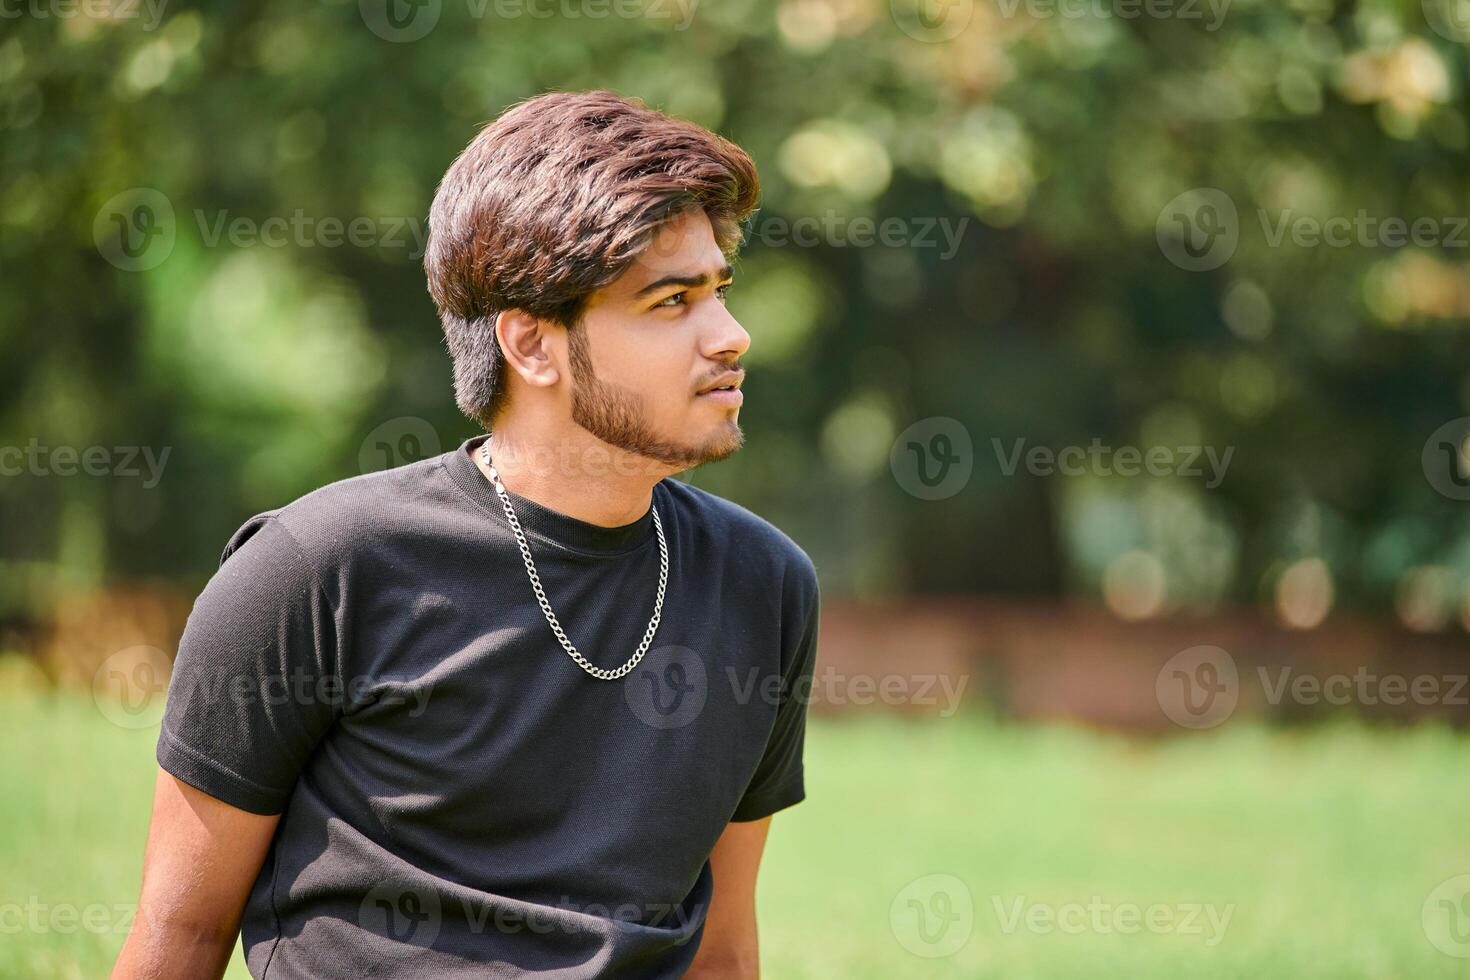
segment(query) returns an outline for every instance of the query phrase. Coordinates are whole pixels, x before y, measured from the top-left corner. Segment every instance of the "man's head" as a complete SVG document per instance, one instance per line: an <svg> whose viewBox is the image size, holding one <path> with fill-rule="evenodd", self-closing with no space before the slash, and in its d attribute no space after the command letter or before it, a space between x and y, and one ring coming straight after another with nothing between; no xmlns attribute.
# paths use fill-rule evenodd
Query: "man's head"
<svg viewBox="0 0 1470 980"><path fill-rule="evenodd" d="M425 269L454 363L456 400L461 410L488 430L507 413L537 413L542 424L557 415L617 448L678 469L725 457L739 448L738 393L699 394L736 376L750 338L723 306L742 221L755 207L759 187L754 165L741 148L706 130L605 91L582 93L551 93L520 103L482 130L448 169L431 207Z"/></svg>

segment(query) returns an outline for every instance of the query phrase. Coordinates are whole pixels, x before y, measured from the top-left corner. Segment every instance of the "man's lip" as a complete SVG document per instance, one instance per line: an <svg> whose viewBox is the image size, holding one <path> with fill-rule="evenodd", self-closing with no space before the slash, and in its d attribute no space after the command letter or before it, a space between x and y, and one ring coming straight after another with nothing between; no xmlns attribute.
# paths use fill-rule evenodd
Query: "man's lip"
<svg viewBox="0 0 1470 980"><path fill-rule="evenodd" d="M730 386L738 389L743 383L745 376L743 372L739 372L732 371L726 373L718 378L711 385L704 389L696 392L697 396L709 393L718 387Z"/></svg>
<svg viewBox="0 0 1470 980"><path fill-rule="evenodd" d="M739 407L743 402L743 393L739 388L727 390L713 390L701 393L696 396Z"/></svg>

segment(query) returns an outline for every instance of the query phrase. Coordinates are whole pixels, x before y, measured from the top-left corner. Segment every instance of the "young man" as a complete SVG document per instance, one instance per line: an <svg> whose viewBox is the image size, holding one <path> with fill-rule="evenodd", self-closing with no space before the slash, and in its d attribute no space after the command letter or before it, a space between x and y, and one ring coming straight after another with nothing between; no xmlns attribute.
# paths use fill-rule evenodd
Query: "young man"
<svg viewBox="0 0 1470 980"><path fill-rule="evenodd" d="M592 976L758 976L755 880L771 814L802 799L805 705L815 654L819 596L813 564L784 534L746 510L668 476L737 451L746 332L723 305L740 226L757 201L758 181L749 156L725 139L607 92L547 94L516 106L479 133L446 173L432 206L426 270L452 355L458 406L490 432L432 459L332 484L245 522L192 611L178 652L158 748L159 772L139 913L114 977L218 977L240 932L253 976L273 978Z"/></svg>

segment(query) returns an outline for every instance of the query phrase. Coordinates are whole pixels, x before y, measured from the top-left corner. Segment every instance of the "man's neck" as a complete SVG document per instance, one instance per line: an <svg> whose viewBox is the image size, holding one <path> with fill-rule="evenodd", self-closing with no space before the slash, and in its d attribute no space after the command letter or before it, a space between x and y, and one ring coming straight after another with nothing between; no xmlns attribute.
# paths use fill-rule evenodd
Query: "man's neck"
<svg viewBox="0 0 1470 980"><path fill-rule="evenodd" d="M580 429L557 437L525 432L511 425L497 424L490 445L493 464L506 489L556 512L600 527L618 527L636 522L647 513L652 503L652 487L672 471L649 459L616 449ZM490 476L482 454L483 444L472 452L475 463L487 480Z"/></svg>

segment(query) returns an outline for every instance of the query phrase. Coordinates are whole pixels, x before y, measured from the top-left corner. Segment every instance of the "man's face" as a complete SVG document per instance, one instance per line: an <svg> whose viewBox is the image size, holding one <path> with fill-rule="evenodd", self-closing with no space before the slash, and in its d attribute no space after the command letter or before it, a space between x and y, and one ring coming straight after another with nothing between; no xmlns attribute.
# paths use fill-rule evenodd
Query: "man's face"
<svg viewBox="0 0 1470 980"><path fill-rule="evenodd" d="M750 337L725 308L724 295L732 274L703 209L691 209L665 223L642 255L614 282L591 294L581 324L569 333L568 350L573 378L571 397L572 420L611 446L683 469L728 457L744 444L737 418L743 394L737 390L703 393L714 385L739 384L744 375L737 362L749 347Z"/></svg>

